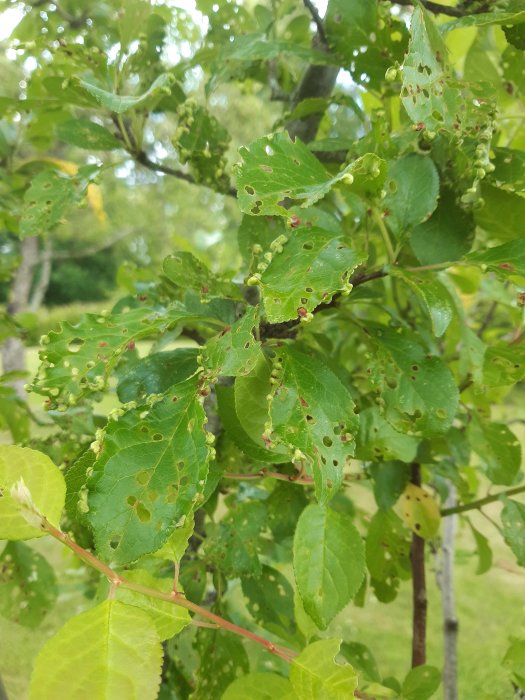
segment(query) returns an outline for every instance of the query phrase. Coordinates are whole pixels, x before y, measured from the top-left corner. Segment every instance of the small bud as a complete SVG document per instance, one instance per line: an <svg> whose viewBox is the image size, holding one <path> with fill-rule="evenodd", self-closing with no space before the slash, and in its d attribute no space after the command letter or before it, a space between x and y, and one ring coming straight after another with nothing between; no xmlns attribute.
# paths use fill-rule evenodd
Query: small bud
<svg viewBox="0 0 525 700"><path fill-rule="evenodd" d="M387 69L387 70L385 74L385 80L389 82L392 82L396 80L398 76L398 70L396 67L392 66Z"/></svg>
<svg viewBox="0 0 525 700"><path fill-rule="evenodd" d="M354 181L354 176L350 173L346 173L342 176L341 181L344 183L348 185L352 185Z"/></svg>
<svg viewBox="0 0 525 700"><path fill-rule="evenodd" d="M20 513L29 525L36 528L40 528L42 524L43 516L38 510L34 503L30 492L22 477L11 487L10 492L11 497L20 507Z"/></svg>
<svg viewBox="0 0 525 700"><path fill-rule="evenodd" d="M256 286L260 284L261 276L259 276L261 275L256 273L248 278L246 282L247 287L248 286Z"/></svg>

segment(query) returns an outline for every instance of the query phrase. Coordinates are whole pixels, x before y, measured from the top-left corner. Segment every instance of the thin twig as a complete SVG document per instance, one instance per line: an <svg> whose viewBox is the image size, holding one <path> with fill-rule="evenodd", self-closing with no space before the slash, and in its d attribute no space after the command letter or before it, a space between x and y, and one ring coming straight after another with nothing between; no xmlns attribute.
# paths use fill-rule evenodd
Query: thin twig
<svg viewBox="0 0 525 700"><path fill-rule="evenodd" d="M255 480L263 478L270 478L285 481L296 484L308 486L313 486L315 482L313 478L307 475L295 474L288 474L262 469L255 473L238 473L226 472L222 474L223 478L234 480ZM364 474L346 474L343 479L344 482L352 482L369 479L368 475Z"/></svg>
<svg viewBox="0 0 525 700"><path fill-rule="evenodd" d="M449 508L443 508L441 511L441 516L444 517L457 513L461 513L473 510L478 510L489 504L497 501L502 497L507 497L525 492L525 485L520 485L498 493L489 495L481 499Z"/></svg>
<svg viewBox="0 0 525 700"><path fill-rule="evenodd" d="M483 321L477 331L476 335L481 338L487 328L488 328L492 321L497 307L499 302L496 299L491 305Z"/></svg>
<svg viewBox="0 0 525 700"><path fill-rule="evenodd" d="M457 7L446 6L429 0L422 0L423 6L429 11L435 14L444 14L453 17L462 17L469 14L476 14L473 12L465 12L461 9ZM414 6L415 4L414 0L393 0L393 4L405 6Z"/></svg>
<svg viewBox="0 0 525 700"><path fill-rule="evenodd" d="M315 24L320 38L325 46L328 47L328 40L325 31L323 21L319 14L319 13L312 0L303 0L304 5L309 12Z"/></svg>

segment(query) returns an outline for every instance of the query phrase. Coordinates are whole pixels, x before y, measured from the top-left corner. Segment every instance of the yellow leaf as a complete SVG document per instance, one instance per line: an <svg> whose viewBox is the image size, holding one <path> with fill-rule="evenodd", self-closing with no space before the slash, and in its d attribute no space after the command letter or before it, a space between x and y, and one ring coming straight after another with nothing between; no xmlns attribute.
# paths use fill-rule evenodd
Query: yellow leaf
<svg viewBox="0 0 525 700"><path fill-rule="evenodd" d="M413 484L408 484L404 492L399 499L397 505L396 509L399 515L414 533L424 538L429 538L434 536L438 532L440 521L440 512L438 504L430 494L420 487Z"/></svg>

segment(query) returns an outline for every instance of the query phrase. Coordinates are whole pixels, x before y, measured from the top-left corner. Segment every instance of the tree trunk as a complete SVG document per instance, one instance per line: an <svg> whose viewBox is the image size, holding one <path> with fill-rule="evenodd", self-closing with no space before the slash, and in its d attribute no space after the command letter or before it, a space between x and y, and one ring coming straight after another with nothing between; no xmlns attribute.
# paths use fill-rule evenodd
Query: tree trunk
<svg viewBox="0 0 525 700"><path fill-rule="evenodd" d="M7 313L12 316L26 309L28 305L32 286L34 269L38 261L38 239L35 235L24 239L21 244L21 262L15 274L11 288L7 308ZM26 371L26 356L24 344L18 337L11 337L6 339L2 347L2 360L3 372ZM24 385L24 379L17 379L10 382L20 398L25 398Z"/></svg>
<svg viewBox="0 0 525 700"><path fill-rule="evenodd" d="M454 553L457 522L457 514L452 514L443 519L443 536L441 565L437 573L439 586L441 590L442 598L443 629L444 639L443 696L445 700L458 700L457 679L457 651L458 621L455 614L454 577ZM456 490L452 483L448 481L448 495L444 505L445 508L454 507L457 503Z"/></svg>
<svg viewBox="0 0 525 700"><path fill-rule="evenodd" d="M412 643L412 668L426 663L426 631L427 609L426 579L425 570L425 540L414 533L412 536L411 557L412 579L413 630ZM421 468L419 464L411 464L411 483L421 487Z"/></svg>
<svg viewBox="0 0 525 700"><path fill-rule="evenodd" d="M44 243L42 253L40 258L41 264L39 277L31 296L29 304L29 310L32 312L37 312L42 304L49 285L52 267L53 252L51 239L47 239Z"/></svg>

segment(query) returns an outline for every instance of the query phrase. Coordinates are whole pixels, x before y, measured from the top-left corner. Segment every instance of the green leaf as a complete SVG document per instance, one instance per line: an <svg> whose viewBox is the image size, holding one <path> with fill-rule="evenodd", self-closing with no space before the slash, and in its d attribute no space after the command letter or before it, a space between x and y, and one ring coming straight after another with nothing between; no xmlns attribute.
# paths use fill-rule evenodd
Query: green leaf
<svg viewBox="0 0 525 700"><path fill-rule="evenodd" d="M102 449L95 465L94 475L88 485L90 490L88 519L94 531L97 550L102 557L122 564L131 562L142 555L159 549L174 530L179 519L190 514L200 503L208 471L208 450L205 429L205 416L196 378L173 387L162 399L152 405L131 410L116 420L110 422L105 432Z"/></svg>
<svg viewBox="0 0 525 700"><path fill-rule="evenodd" d="M398 461L393 461L380 464L373 464L370 468L371 474L374 481L374 494L378 507L383 510L387 510L393 507L404 490L409 477L409 470L408 465Z"/></svg>
<svg viewBox="0 0 525 700"><path fill-rule="evenodd" d="M123 148L123 144L110 132L102 126L88 119L72 119L59 124L57 128L57 136L64 142L82 149L95 150L110 150Z"/></svg>
<svg viewBox="0 0 525 700"><path fill-rule="evenodd" d="M384 200L384 209L388 211L387 223L394 233L399 236L418 224L429 219L436 208L438 203L439 187L439 178L437 169L430 157L411 153L389 164L388 173L386 184L387 195Z"/></svg>
<svg viewBox="0 0 525 700"><path fill-rule="evenodd" d="M501 515L501 519L503 527L503 533L505 541L515 555L520 566L525 566L525 505L517 501L506 499L504 505Z"/></svg>
<svg viewBox="0 0 525 700"><path fill-rule="evenodd" d="M477 225L484 229L493 238L497 238L503 241L512 241L521 237L521 227L525 217L525 199L517 194L493 186L486 183L481 187L481 192L484 203L483 207L475 211L475 217Z"/></svg>
<svg viewBox="0 0 525 700"><path fill-rule="evenodd" d="M80 78L75 78L75 83L85 92L92 96L104 107L111 112L118 114L122 114L132 109L136 109L140 107L147 108L152 108L166 95L170 95L170 89L174 79L172 75L167 73L163 73L156 78L147 91L140 95L136 96L119 95L108 91L92 83Z"/></svg>
<svg viewBox="0 0 525 700"><path fill-rule="evenodd" d="M470 250L474 234L475 224L472 214L464 210L457 204L454 193L448 189L442 189L437 208L429 219L418 225L412 231L410 237L410 244L417 258L422 265L457 261Z"/></svg>
<svg viewBox="0 0 525 700"><path fill-rule="evenodd" d="M46 169L37 175L32 181L24 196L24 207L20 221L20 233L21 237L47 234L58 224L64 215L67 208L82 197L85 183L75 178L60 174L54 170Z"/></svg>
<svg viewBox="0 0 525 700"><path fill-rule="evenodd" d="M273 428L271 437L277 444L281 443L288 447L292 457L297 449L305 456L307 468L313 473L317 499L322 504L328 502L335 494L342 483L344 466L355 451L355 437L358 430L358 418L354 411L354 403L348 390L331 370L320 361L298 351L292 345L279 350L276 368L277 383L271 404L271 416Z"/></svg>
<svg viewBox="0 0 525 700"><path fill-rule="evenodd" d="M159 688L162 657L162 648L154 625L145 611L113 600L108 600L100 605L69 620L44 646L37 657L31 680L30 695L31 700L56 700L60 698L73 697L77 700L111 700L122 696L129 700L155 700Z"/></svg>
<svg viewBox="0 0 525 700"><path fill-rule="evenodd" d="M392 510L386 511L379 510L375 513L369 525L366 543L366 563L372 579L382 584L383 597L379 598L384 602L389 602L395 598L400 578L407 579L410 575L410 540L400 518Z"/></svg>
<svg viewBox="0 0 525 700"><path fill-rule="evenodd" d="M219 416L221 420L222 427L232 439L238 448L242 450L248 457L259 461L270 462L275 464L289 461L288 451L284 452L272 451L262 447L263 442L259 435L257 442L248 434L241 423L235 407L234 387L217 385L216 390ZM241 408L240 416L243 416L244 412ZM246 409L248 413L250 408L247 404Z"/></svg>
<svg viewBox="0 0 525 700"><path fill-rule="evenodd" d="M500 186L515 192L525 192L525 152L518 150L507 148L494 148L494 152L495 156L492 162L495 168L494 172L491 177L492 181Z"/></svg>
<svg viewBox="0 0 525 700"><path fill-rule="evenodd" d="M488 270L496 272L501 275L508 276L516 276L525 277L525 240L519 239L501 245L483 249L470 254L465 257L466 261L472 263L486 266Z"/></svg>
<svg viewBox="0 0 525 700"><path fill-rule="evenodd" d="M48 397L47 407L55 408L60 404L73 405L79 398L101 391L105 387L110 374L123 354L134 348L136 341L146 337L150 337L191 316L182 305L174 305L169 311L140 307L109 315L85 314L77 325L66 322L62 323L59 331L51 331L43 339L44 346L40 353L42 364L31 388L35 392Z"/></svg>
<svg viewBox="0 0 525 700"><path fill-rule="evenodd" d="M276 542L282 543L286 538L291 537L294 533L297 522L300 515L308 503L308 501L303 488L290 482L278 481L269 497L265 502L268 516L268 525Z"/></svg>
<svg viewBox="0 0 525 700"><path fill-rule="evenodd" d="M525 378L525 348L518 346L513 346L506 344L496 344L487 348L484 358L483 373L483 380L487 385L492 387L509 385L513 385Z"/></svg>
<svg viewBox="0 0 525 700"><path fill-rule="evenodd" d="M484 12L477 14L469 14L447 22L441 25L441 29L445 34L455 29L477 26L488 26L497 24L502 25L511 25L523 23L525 20L525 10L509 11L503 11L498 10L491 12Z"/></svg>
<svg viewBox="0 0 525 700"><path fill-rule="evenodd" d="M339 651L341 642L337 639L324 639L313 643L306 647L292 662L290 673L290 681L299 700L347 700L354 695L358 681L357 676L350 664L340 665L335 662L335 658Z"/></svg>
<svg viewBox="0 0 525 700"><path fill-rule="evenodd" d="M398 460L409 463L414 460L420 440L416 437L398 432L384 419L377 408L367 408L359 413L359 431L356 442L356 458L362 460L381 461Z"/></svg>
<svg viewBox="0 0 525 700"><path fill-rule="evenodd" d="M32 502L37 511L43 515L54 525L58 525L64 505L66 488L63 475L47 455L32 449L15 446L3 445L0 456L0 539L23 540L42 536L47 533L40 530L38 526L29 524L21 513L21 505L10 496L10 489L22 478L30 493Z"/></svg>
<svg viewBox="0 0 525 700"><path fill-rule="evenodd" d="M117 394L120 401L124 403L131 401L142 401L152 394L162 394L175 384L184 381L192 376L198 368L197 360L198 348L178 348L174 350L150 354L127 367L117 386Z"/></svg>
<svg viewBox="0 0 525 700"><path fill-rule="evenodd" d="M428 12L418 5L412 14L410 43L403 65L403 84L401 94L402 102L412 122L429 130L436 131L444 129L453 133L470 132L475 133L476 126L488 122L490 107L490 103L485 94L483 102L474 100L463 85L451 76L446 65L447 49L436 25Z"/></svg>
<svg viewBox="0 0 525 700"><path fill-rule="evenodd" d="M292 700L293 696L293 691L289 680L274 673L251 673L235 680L226 690L222 696L221 700L245 700L249 698L253 700Z"/></svg>
<svg viewBox="0 0 525 700"><path fill-rule="evenodd" d="M191 620L188 610L170 602L153 598L123 587L118 587L115 598L128 606L132 606L145 611L155 627L160 641L169 639L180 632L183 628L190 624ZM173 582L171 578L160 579L155 577L146 570L136 569L127 571L125 575L126 579L144 586L167 593L171 593Z"/></svg>
<svg viewBox="0 0 525 700"><path fill-rule="evenodd" d="M289 616L294 604L294 594L293 589L286 577L275 568L263 565L260 577L256 578L243 577L241 581L243 594L245 598L248 611L256 623L273 634L285 639L292 639L295 633L295 621Z"/></svg>
<svg viewBox="0 0 525 700"><path fill-rule="evenodd" d="M348 280L355 268L365 260L366 256L349 248L340 237L318 228L298 229L293 232L289 239L284 245L273 252L272 260L261 275L261 288L265 313L270 323L275 323L304 317L321 303L331 301L334 294L348 288Z"/></svg>
<svg viewBox="0 0 525 700"><path fill-rule="evenodd" d="M479 456L488 476L493 484L512 485L519 471L521 463L521 444L516 436L506 424L483 420L479 415L472 415L472 419L468 427L468 438L472 448Z"/></svg>
<svg viewBox="0 0 525 700"><path fill-rule="evenodd" d="M521 689L523 690L525 686L525 639L517 638L511 638L511 643L509 648L507 651L503 660L503 667L504 667L514 674L514 679Z"/></svg>
<svg viewBox="0 0 525 700"><path fill-rule="evenodd" d="M367 679L378 682L381 680L376 661L370 649L364 644L357 642L343 642L341 646L341 653L356 671L359 675L363 674Z"/></svg>
<svg viewBox="0 0 525 700"><path fill-rule="evenodd" d="M397 270L393 272L397 278L402 279L409 287L418 298L427 312L431 320L433 333L437 337L441 337L445 332L454 316L454 303L449 291L434 273L430 272L411 273L406 271Z"/></svg>
<svg viewBox="0 0 525 700"><path fill-rule="evenodd" d="M226 297L239 300L241 299L239 288L231 282L223 280L212 273L206 265L189 252L179 252L169 256L163 261L163 272L171 282L184 289L193 289L199 292L203 298Z"/></svg>
<svg viewBox="0 0 525 700"><path fill-rule="evenodd" d="M0 556L0 614L14 622L33 629L38 626L55 603L58 593L54 571L46 559L28 546L18 542L9 542Z"/></svg>
<svg viewBox="0 0 525 700"><path fill-rule="evenodd" d="M411 669L405 678L402 687L402 695L405 700L429 700L437 690L441 682L441 672L435 667L428 665L421 665Z"/></svg>
<svg viewBox="0 0 525 700"><path fill-rule="evenodd" d="M424 538L431 538L435 536L439 530L440 520L440 512L439 507L436 501L426 490L412 483L408 483L398 502L397 509L402 518L414 533Z"/></svg>
<svg viewBox="0 0 525 700"><path fill-rule="evenodd" d="M471 524L470 520L467 520L473 535L476 545L476 551L478 558L478 565L476 571L476 575L480 575L487 572L492 566L493 557L491 548L488 539Z"/></svg>
<svg viewBox="0 0 525 700"><path fill-rule="evenodd" d="M218 335L209 340L203 350L203 365L207 373L211 376L241 376L251 374L261 356L261 343L255 339L255 333L258 323L258 307L248 307L243 315L231 328L227 327Z"/></svg>
<svg viewBox="0 0 525 700"><path fill-rule="evenodd" d="M212 525L205 544L206 553L211 562L229 578L253 576L259 577L263 571L259 559L258 552L260 547L259 540L260 533L264 526L266 518L266 510L264 504L258 501L254 501L240 504L218 523Z"/></svg>
<svg viewBox="0 0 525 700"><path fill-rule="evenodd" d="M324 197L333 186L341 180L352 181L356 171L356 184L373 183L372 186L381 179L381 159L373 154L366 154L366 168L363 167L363 158L348 166L332 178L319 161L299 139L292 141L287 133L276 133L271 136L262 137L248 146L240 148L240 154L243 160L237 171L238 200L241 211L255 215L264 215L273 214L289 216L289 211L280 203L286 199L300 200L302 206L307 207Z"/></svg>
<svg viewBox="0 0 525 700"><path fill-rule="evenodd" d="M379 358L379 365L372 368L372 382L380 387L386 406L385 418L399 431L404 432L413 429L427 436L439 435L448 431L456 414L459 400L458 391L451 371L439 357L428 354L426 350L405 333L384 327L374 329L370 327L370 331L380 347L384 349L384 356Z"/></svg>
<svg viewBox="0 0 525 700"><path fill-rule="evenodd" d="M188 543L195 530L195 518L192 516L186 518L183 524L178 526L172 533L168 539L160 549L153 553L153 556L160 559L168 559L175 562L180 562L188 547Z"/></svg>
<svg viewBox="0 0 525 700"><path fill-rule="evenodd" d="M94 464L96 456L92 450L87 448L75 461L67 470L65 474L66 491L65 504L65 510L69 518L74 522L82 519L85 514L84 510L86 505L85 501L81 496L87 497L87 492L85 488L88 476L88 470L91 470Z"/></svg>
<svg viewBox="0 0 525 700"><path fill-rule="evenodd" d="M296 582L305 610L320 629L326 629L328 625L359 590L365 571L365 559L364 546L360 535L350 518L335 511L311 504L304 509L298 521L294 541L294 569Z"/></svg>
<svg viewBox="0 0 525 700"><path fill-rule="evenodd" d="M249 661L243 645L239 638L229 632L200 629L197 633L197 638L194 645L199 655L200 663L198 670L192 679L193 690L189 700L210 700L214 698L222 698L222 694L236 678L245 676L249 670Z"/></svg>

